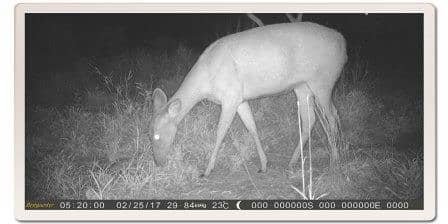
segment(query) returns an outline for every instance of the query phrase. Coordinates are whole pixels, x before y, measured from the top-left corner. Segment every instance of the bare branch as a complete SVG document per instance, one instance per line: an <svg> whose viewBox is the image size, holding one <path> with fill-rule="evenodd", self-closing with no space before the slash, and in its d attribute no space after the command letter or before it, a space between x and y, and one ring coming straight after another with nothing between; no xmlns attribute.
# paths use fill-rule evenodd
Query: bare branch
<svg viewBox="0 0 448 224"><path fill-rule="evenodd" d="M263 22L257 17L252 13L247 13L247 16L259 26L259 27L264 26Z"/></svg>
<svg viewBox="0 0 448 224"><path fill-rule="evenodd" d="M287 17L290 21L290 22L294 23L295 22L301 22L302 20L302 18L303 14L301 13L297 13L297 18L294 17L291 13L287 13L286 15Z"/></svg>
<svg viewBox="0 0 448 224"><path fill-rule="evenodd" d="M286 15L290 22L296 22L294 17L289 13L286 13Z"/></svg>

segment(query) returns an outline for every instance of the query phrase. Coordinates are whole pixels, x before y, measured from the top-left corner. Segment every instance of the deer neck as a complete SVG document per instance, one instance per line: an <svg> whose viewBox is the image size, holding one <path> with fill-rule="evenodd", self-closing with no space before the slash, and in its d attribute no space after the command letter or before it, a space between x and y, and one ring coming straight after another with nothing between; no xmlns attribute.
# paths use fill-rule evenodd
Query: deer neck
<svg viewBox="0 0 448 224"><path fill-rule="evenodd" d="M170 102L178 98L181 102L181 109L175 119L175 122L178 124L195 105L201 100L205 98L204 95L201 90L200 86L197 85L201 83L202 82L184 82L178 90L173 96L170 100Z"/></svg>

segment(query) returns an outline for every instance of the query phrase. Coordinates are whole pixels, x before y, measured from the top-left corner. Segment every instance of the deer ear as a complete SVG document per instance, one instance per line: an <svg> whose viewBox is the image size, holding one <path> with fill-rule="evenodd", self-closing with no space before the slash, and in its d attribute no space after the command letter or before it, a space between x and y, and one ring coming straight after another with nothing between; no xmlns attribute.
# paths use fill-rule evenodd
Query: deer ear
<svg viewBox="0 0 448 224"><path fill-rule="evenodd" d="M159 88L156 88L153 92L153 102L154 108L155 110L159 110L162 107L167 103L167 97L165 93Z"/></svg>
<svg viewBox="0 0 448 224"><path fill-rule="evenodd" d="M173 117L177 116L181 109L182 105L181 106L181 101L178 99L173 100L169 105L168 108L168 112L171 117Z"/></svg>

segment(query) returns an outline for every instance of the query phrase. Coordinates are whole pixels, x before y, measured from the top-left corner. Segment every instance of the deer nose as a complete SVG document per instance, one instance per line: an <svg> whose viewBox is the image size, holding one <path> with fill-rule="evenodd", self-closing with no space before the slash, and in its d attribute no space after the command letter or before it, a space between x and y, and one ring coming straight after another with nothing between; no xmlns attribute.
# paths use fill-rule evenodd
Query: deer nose
<svg viewBox="0 0 448 224"><path fill-rule="evenodd" d="M167 164L167 157L156 151L154 151L154 161L156 165L157 166L161 167L165 167Z"/></svg>

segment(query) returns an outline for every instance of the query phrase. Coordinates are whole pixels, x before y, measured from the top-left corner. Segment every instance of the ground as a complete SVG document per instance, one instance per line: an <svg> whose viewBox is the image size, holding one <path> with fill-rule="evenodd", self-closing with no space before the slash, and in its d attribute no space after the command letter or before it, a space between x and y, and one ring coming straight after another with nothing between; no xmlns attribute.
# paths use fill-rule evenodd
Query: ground
<svg viewBox="0 0 448 224"><path fill-rule="evenodd" d="M31 97L27 98L26 127L26 196L27 200L52 199L305 199L421 199L423 195L422 101L397 91L384 92L373 74L384 72L367 66L366 62L356 57L351 57L334 91L334 97L341 119L341 131L334 139L329 141L319 120L311 138L312 175L310 184L310 169L308 144L305 148L305 193L301 195L303 181L300 163L290 170L286 167L299 138L295 99L293 92L287 92L283 95L254 100L250 102L254 114L262 144L268 158L268 169L266 173L257 173L259 162L253 140L237 116L236 116L219 152L217 165L209 177L201 178L213 146L220 107L208 101L202 101L189 113L179 126L169 164L165 168L156 167L153 160L149 128L153 111L151 98L153 89L159 85L171 96L199 54L181 44L174 52L158 55L151 55L140 52L130 58L136 63L128 63L115 70L115 77L106 72L108 66L88 62L80 72L88 73L95 77L95 85L71 90L69 100L60 104L38 102ZM328 147L339 147L341 161L337 166L329 167ZM54 79L63 79L65 73L59 73ZM165 74L160 76L146 74Z"/></svg>

